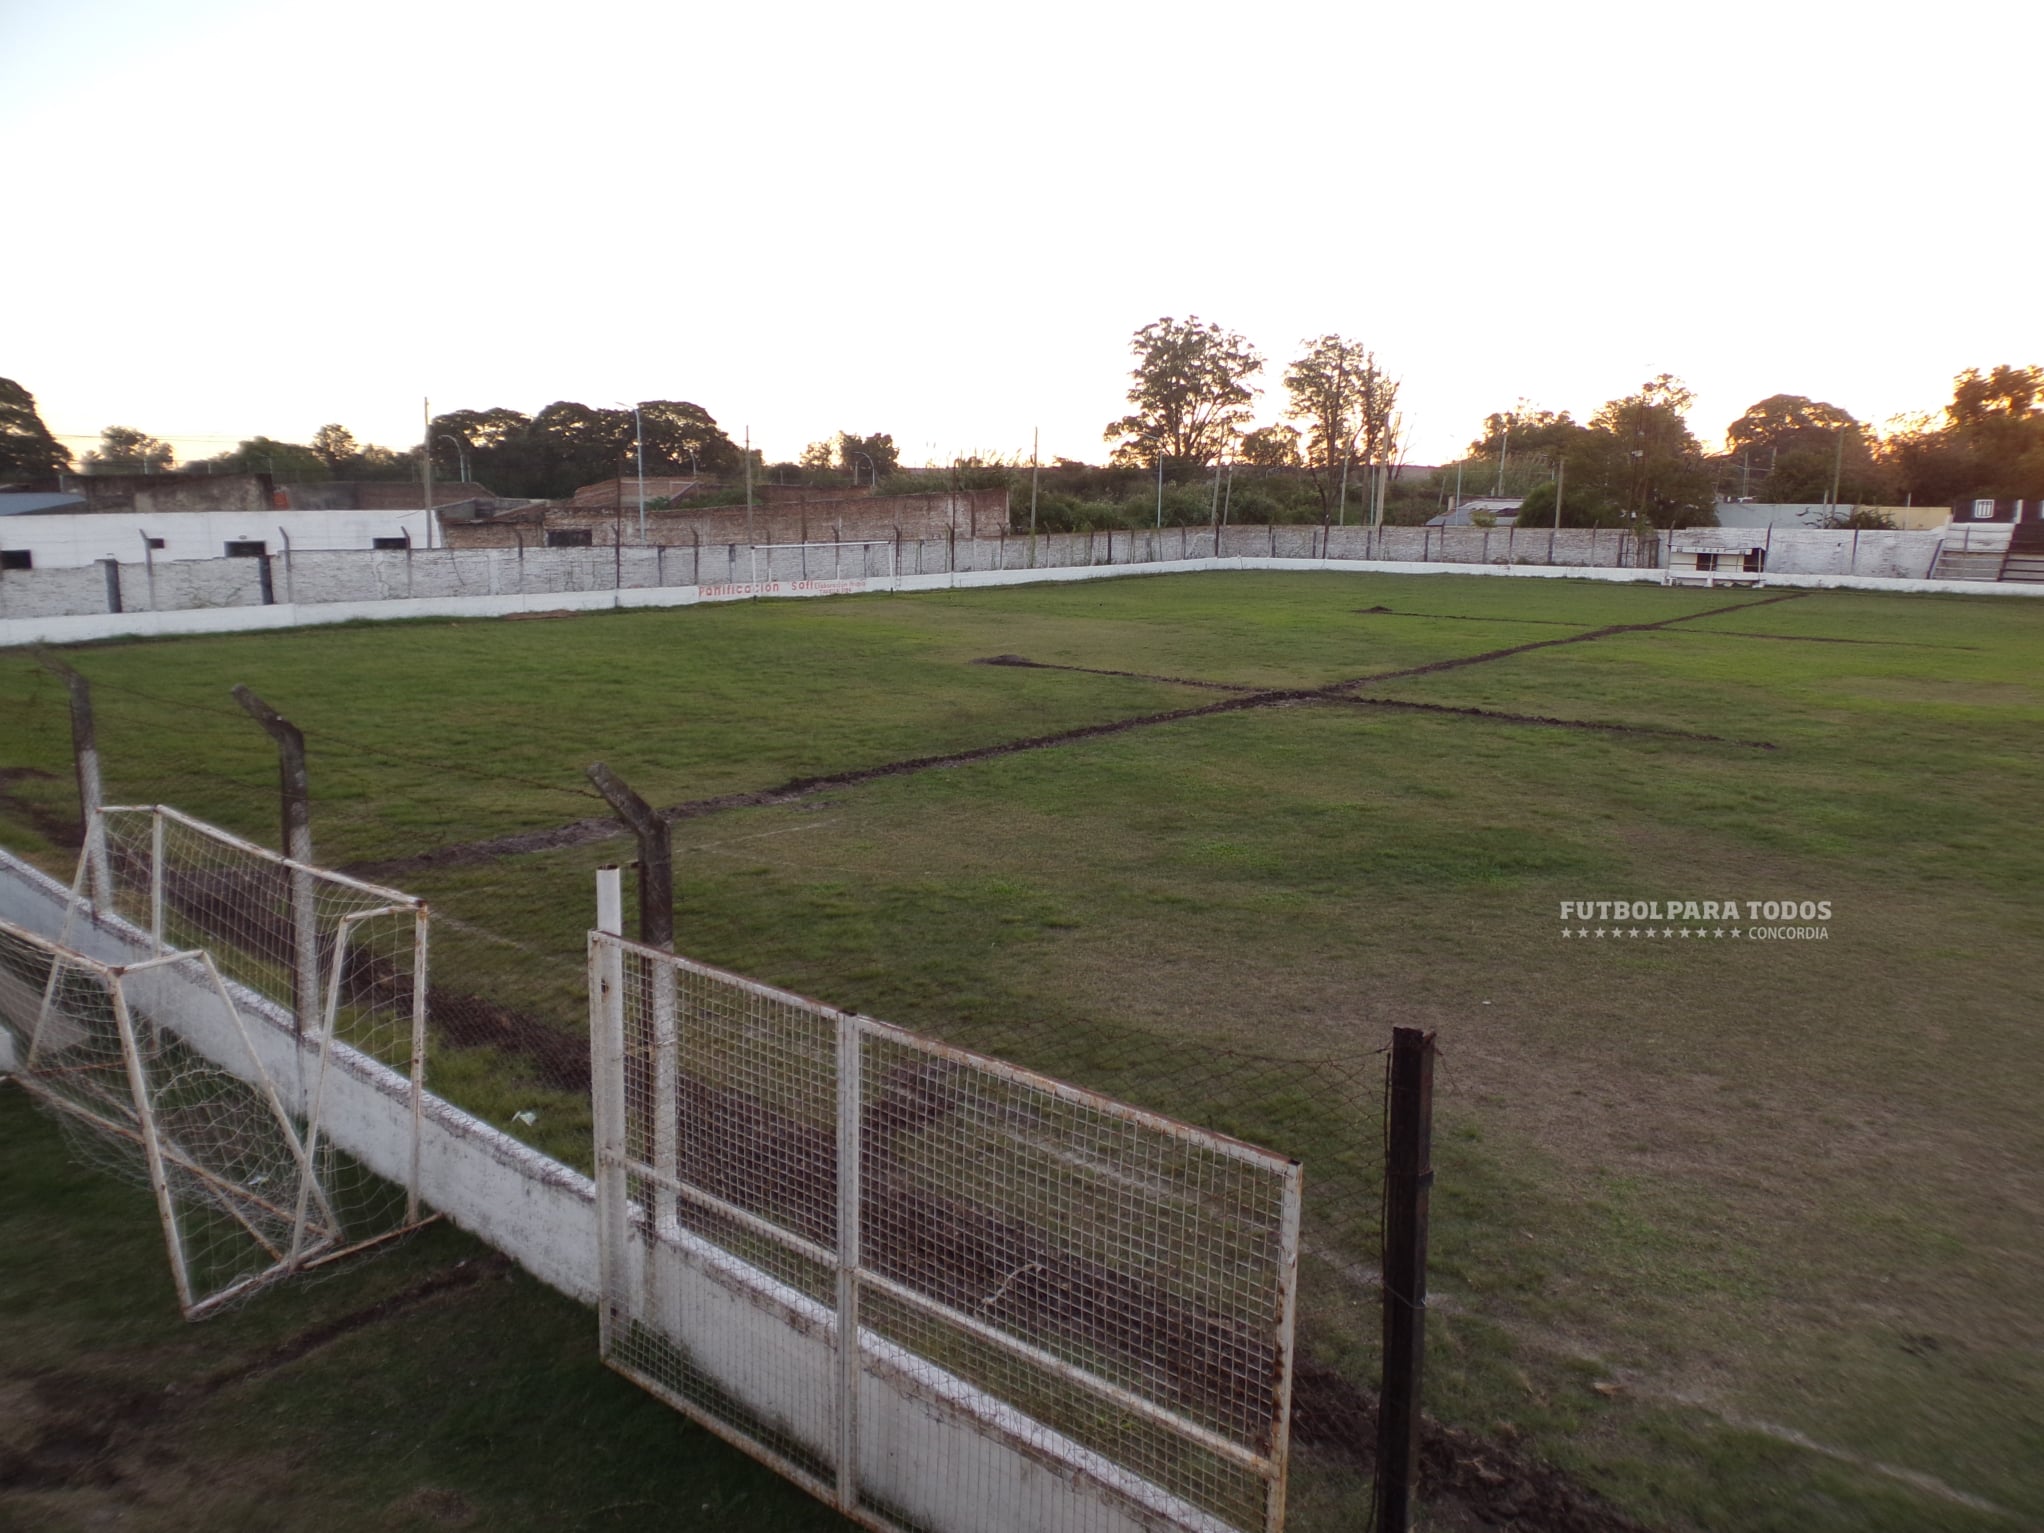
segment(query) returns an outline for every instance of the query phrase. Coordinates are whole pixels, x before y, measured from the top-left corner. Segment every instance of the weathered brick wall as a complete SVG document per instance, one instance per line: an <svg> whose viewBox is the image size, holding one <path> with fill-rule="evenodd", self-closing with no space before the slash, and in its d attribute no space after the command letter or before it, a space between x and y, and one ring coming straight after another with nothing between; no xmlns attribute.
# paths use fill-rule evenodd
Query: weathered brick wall
<svg viewBox="0 0 2044 1533"><path fill-rule="evenodd" d="M918 496L838 498L753 507L681 508L647 512L646 545L677 547L723 544L826 542L996 536L1006 527L1009 510L1008 491L1000 489ZM450 547L544 548L548 531L587 530L594 546L640 543L636 505L607 510L569 506L548 507L472 523L450 523L444 530Z"/></svg>

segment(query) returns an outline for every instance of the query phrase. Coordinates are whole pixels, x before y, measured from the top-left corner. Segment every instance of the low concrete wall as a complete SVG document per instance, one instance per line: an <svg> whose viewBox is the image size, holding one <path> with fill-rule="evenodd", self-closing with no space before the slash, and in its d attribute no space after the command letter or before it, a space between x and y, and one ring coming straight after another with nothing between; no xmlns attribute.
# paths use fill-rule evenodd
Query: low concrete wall
<svg viewBox="0 0 2044 1533"><path fill-rule="evenodd" d="M1224 1532L1217 1523L919 1358L869 1334L860 1339L867 1366L860 1387L860 1485L868 1497L925 1525L963 1533L1015 1533L1048 1526L1080 1533L1156 1533L1164 1528ZM744 1407L826 1455L834 1444L835 1313L685 1231L650 1244L643 1221L634 1221L636 1250L623 1265L637 1273L648 1269L672 1300L668 1329L690 1358ZM539 1280L588 1304L601 1295L594 1183L429 1093L421 1123L420 1193L430 1207L510 1256ZM324 1089L323 1133L385 1178L403 1182L410 1164L410 1119L404 1078L351 1049L335 1047ZM0 849L0 916L112 965L131 963L150 955L147 934L121 921L68 922L68 889ZM177 968L138 974L135 998L217 1063L234 1070L244 1055L210 988ZM291 1111L302 1114L315 1082L317 1047L295 1040L286 1010L230 981L230 989L263 1066ZM0 1069L10 1068L12 1039L0 1026Z"/></svg>
<svg viewBox="0 0 2044 1533"><path fill-rule="evenodd" d="M1660 581L1661 568L1628 563L1634 545L1564 529L1549 561L1521 559L1528 541L1483 529L1228 528L1219 543L1206 528L1068 534L1036 539L907 539L881 547L751 548L742 544L597 549L333 551L270 559L273 605L261 605L260 560L239 559L159 565L153 584L142 566L116 566L124 610L108 612L105 567L0 575L0 645L261 630L365 620L498 616L525 612L692 605L700 601L844 594L1200 570L1277 569ZM1779 588L1841 588L2020 597L2044 595L2044 584L1925 580L1935 548L1933 533L1865 533L1856 553L1848 533L1800 531L1775 537L1818 540L1797 554L1811 571L1786 570L1772 555L1762 585ZM1738 547L1736 530L1709 534ZM1542 554L1546 536L1528 534Z"/></svg>

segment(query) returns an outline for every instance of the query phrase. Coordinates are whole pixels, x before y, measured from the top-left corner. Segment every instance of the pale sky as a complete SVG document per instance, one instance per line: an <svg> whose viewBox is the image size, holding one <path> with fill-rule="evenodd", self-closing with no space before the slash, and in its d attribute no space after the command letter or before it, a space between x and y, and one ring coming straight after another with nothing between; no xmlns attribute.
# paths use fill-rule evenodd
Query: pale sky
<svg viewBox="0 0 2044 1533"><path fill-rule="evenodd" d="M907 464L995 451L1103 460L1102 427L1125 410L1130 332L1158 316L1195 314L1246 334L1268 358L1260 420L1279 416L1283 366L1304 338L1332 330L1367 342L1402 383L1412 462L1446 461L1518 398L1582 415L1664 370L1697 391L1691 425L1710 444L1748 404L1777 391L1826 398L1870 422L1943 404L1959 369L2044 362L2044 199L2038 195L2044 7L2035 0L1416 3L921 5L552 3L0 0L0 133L14 165L1 254L0 371L36 393L46 423L81 453L105 424L136 425L202 457L257 433L302 442L328 420L387 446L417 441L422 410L690 398L778 460L839 429L892 432Z"/></svg>

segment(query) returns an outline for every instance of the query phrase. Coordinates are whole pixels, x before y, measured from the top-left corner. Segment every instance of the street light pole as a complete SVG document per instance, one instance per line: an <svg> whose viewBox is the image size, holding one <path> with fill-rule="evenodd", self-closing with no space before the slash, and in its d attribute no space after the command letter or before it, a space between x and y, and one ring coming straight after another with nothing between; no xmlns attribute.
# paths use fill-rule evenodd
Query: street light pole
<svg viewBox="0 0 2044 1533"><path fill-rule="evenodd" d="M853 457L865 460L869 471L870 485L877 493L877 469L871 457L863 452L854 450ZM854 488L856 488L856 473L854 473Z"/></svg>
<svg viewBox="0 0 2044 1533"><path fill-rule="evenodd" d="M630 406L633 412L637 469L639 540L642 546L647 542L645 475L643 433L640 404L636 402ZM618 401L621 408L624 402Z"/></svg>
<svg viewBox="0 0 2044 1533"><path fill-rule="evenodd" d="M466 454L466 444L464 440L447 434L440 434L437 439L448 441L457 447L459 470L462 482L466 484L469 480L468 460Z"/></svg>

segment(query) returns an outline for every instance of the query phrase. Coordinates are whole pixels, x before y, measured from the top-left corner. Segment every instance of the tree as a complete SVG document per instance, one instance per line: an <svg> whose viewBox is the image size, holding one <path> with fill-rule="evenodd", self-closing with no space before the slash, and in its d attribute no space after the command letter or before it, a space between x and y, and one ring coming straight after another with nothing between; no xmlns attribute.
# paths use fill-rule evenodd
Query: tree
<svg viewBox="0 0 2044 1533"><path fill-rule="evenodd" d="M641 403L639 414L649 472L725 474L742 468L742 452L704 408L688 401L652 400Z"/></svg>
<svg viewBox="0 0 2044 1533"><path fill-rule="evenodd" d="M1985 375L1971 368L1954 379L1953 401L1946 407L1947 427L1974 478L1971 494L2027 497L2044 496L2044 390L2044 368L2000 365Z"/></svg>
<svg viewBox="0 0 2044 1533"><path fill-rule="evenodd" d="M1356 462L1366 466L1388 462L1396 430L1397 383L1382 372L1368 347L1331 333L1302 343L1306 351L1289 366L1283 380L1292 400L1289 415L1308 424L1305 460L1327 508L1332 482Z"/></svg>
<svg viewBox="0 0 2044 1533"><path fill-rule="evenodd" d="M359 449L351 433L344 426L329 422L316 433L311 444L311 450L326 466L331 476L340 477L344 468L356 457Z"/></svg>
<svg viewBox="0 0 2044 1533"><path fill-rule="evenodd" d="M1283 424L1275 424L1253 429L1240 437L1235 454L1239 461L1265 474L1274 470L1295 469L1301 466L1300 433L1295 427Z"/></svg>
<svg viewBox="0 0 2044 1533"><path fill-rule="evenodd" d="M83 459L83 465L89 473L113 474L167 472L175 466L175 453L168 444L139 429L123 426L109 426L102 430L99 448L88 452Z"/></svg>
<svg viewBox="0 0 2044 1533"><path fill-rule="evenodd" d="M241 441L235 450L206 460L214 472L270 475L275 483L318 483L330 478L329 466L314 449L303 444L279 441L262 436Z"/></svg>
<svg viewBox="0 0 2044 1533"><path fill-rule="evenodd" d="M71 464L72 452L52 438L41 418L33 395L12 379L0 378L0 477L53 475Z"/></svg>
<svg viewBox="0 0 2044 1533"><path fill-rule="evenodd" d="M1711 477L1699 445L1684 418L1694 396L1681 381L1666 373L1647 381L1633 394L1607 401L1591 419L1591 429L1604 437L1599 489L1615 496L1635 527L1671 528L1716 525ZM1624 454L1622 462L1613 457L1614 448Z"/></svg>
<svg viewBox="0 0 2044 1533"><path fill-rule="evenodd" d="M1717 461L1717 486L1723 493L1778 502L1820 502L1836 497L1845 502L1874 499L1893 493L1893 472L1875 456L1876 439L1853 416L1839 407L1803 396L1778 394L1755 403L1727 428L1727 455Z"/></svg>
<svg viewBox="0 0 2044 1533"><path fill-rule="evenodd" d="M1979 496L2044 497L2044 368L1999 365L1984 373L1971 368L1954 378L1952 396L1941 421L1925 412L1892 419L1880 456L1913 501L1936 504Z"/></svg>
<svg viewBox="0 0 2044 1533"><path fill-rule="evenodd" d="M1257 391L1248 381L1263 369L1263 360L1242 336L1190 315L1184 322L1166 316L1136 331L1129 344L1137 360L1127 398L1134 410L1105 428L1103 439L1117 443L1111 461L1126 467L1154 463L1161 457L1201 466L1217 457L1250 418L1249 407Z"/></svg>
<svg viewBox="0 0 2044 1533"><path fill-rule="evenodd" d="M830 439L808 443L800 455L799 466L808 472L828 472L833 466L834 444Z"/></svg>
<svg viewBox="0 0 2044 1533"><path fill-rule="evenodd" d="M898 467L898 453L891 434L875 433L865 436L858 436L840 430L835 437L836 466L851 475L854 485L858 482L859 471L869 463L873 483L877 485L879 478L894 473Z"/></svg>

